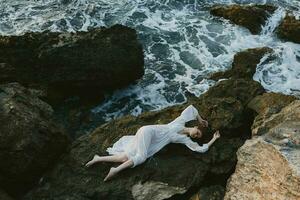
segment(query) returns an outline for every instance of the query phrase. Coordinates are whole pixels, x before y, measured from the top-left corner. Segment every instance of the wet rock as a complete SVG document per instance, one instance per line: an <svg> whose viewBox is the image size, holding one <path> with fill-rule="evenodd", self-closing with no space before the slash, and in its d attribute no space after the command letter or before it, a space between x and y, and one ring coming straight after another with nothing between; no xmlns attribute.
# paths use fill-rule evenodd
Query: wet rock
<svg viewBox="0 0 300 200"><path fill-rule="evenodd" d="M62 128L56 123L52 119L53 110L50 106L38 98L29 90L16 83L4 84L0 85L0 161L0 186L12 196L20 196L38 182L44 172L52 167L54 163L65 150L68 146L69 140Z"/></svg>
<svg viewBox="0 0 300 200"><path fill-rule="evenodd" d="M76 95L80 96L91 101L92 98L102 98L104 92L109 92L114 89L126 86L138 79L143 75L144 71L143 67L144 63L142 46L137 40L136 30L120 25L115 25L109 28L95 28L87 32L68 33L46 32L39 33L35 32L27 33L21 36L0 36L0 82L10 82L15 81L28 85L46 90L48 98L52 101L66 97Z"/></svg>
<svg viewBox="0 0 300 200"><path fill-rule="evenodd" d="M212 7L210 11L211 14L217 16L222 17L229 20L238 25L245 27L250 30L251 34L259 34L261 30L261 28L266 22L266 21L271 13L272 14L276 9L277 8L271 5L218 5L213 7Z"/></svg>
<svg viewBox="0 0 300 200"><path fill-rule="evenodd" d="M253 127L253 138L245 143L238 151L238 161L235 172L228 181L226 192L225 199L273 199L277 200L284 199L289 199L293 200L300 199L300 148L300 100L295 100L291 97L277 94L266 94L254 99L249 105L259 113L258 118L265 121L255 119Z"/></svg>
<svg viewBox="0 0 300 200"><path fill-rule="evenodd" d="M257 64L259 64L261 59L265 55L268 53L272 53L273 50L267 47L262 47L264 48L258 48L248 49L243 51L236 54L235 54L231 69L228 70L224 72L218 72L211 75L210 79L217 80L227 78L247 78L252 79L254 74L256 71Z"/></svg>
<svg viewBox="0 0 300 200"><path fill-rule="evenodd" d="M300 20L295 18L296 17L290 14L287 14L284 19L283 19L279 25L276 30L278 37L291 42L300 43Z"/></svg>

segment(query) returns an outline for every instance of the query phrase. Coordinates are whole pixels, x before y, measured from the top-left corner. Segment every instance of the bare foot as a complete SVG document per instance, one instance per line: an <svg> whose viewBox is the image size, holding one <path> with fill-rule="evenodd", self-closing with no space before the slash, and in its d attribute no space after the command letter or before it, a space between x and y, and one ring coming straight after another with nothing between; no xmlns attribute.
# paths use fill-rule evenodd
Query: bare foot
<svg viewBox="0 0 300 200"><path fill-rule="evenodd" d="M104 177L104 182L108 181L109 180L118 173L117 168L113 167L111 167L109 172L105 178Z"/></svg>
<svg viewBox="0 0 300 200"><path fill-rule="evenodd" d="M85 164L87 165L84 166L88 167L94 164L95 164L95 163L100 161L100 156L99 156L96 154L93 158L92 160Z"/></svg>

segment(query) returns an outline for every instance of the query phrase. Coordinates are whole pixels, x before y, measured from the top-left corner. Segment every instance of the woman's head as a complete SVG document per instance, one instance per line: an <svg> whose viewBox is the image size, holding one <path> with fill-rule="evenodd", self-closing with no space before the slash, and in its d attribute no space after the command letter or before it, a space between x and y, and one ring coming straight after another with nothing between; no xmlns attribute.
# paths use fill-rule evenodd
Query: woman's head
<svg viewBox="0 0 300 200"><path fill-rule="evenodd" d="M191 138L201 138L202 137L202 133L200 129L199 130L198 126L194 126L194 127L188 129L188 133Z"/></svg>

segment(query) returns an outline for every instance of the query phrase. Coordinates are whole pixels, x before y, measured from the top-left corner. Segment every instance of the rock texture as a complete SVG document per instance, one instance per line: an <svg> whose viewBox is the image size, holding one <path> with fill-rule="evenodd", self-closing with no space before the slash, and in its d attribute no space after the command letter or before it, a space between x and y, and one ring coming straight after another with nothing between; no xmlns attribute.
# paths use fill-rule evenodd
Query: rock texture
<svg viewBox="0 0 300 200"><path fill-rule="evenodd" d="M297 43L300 43L300 20L295 18L296 17L290 14L287 14L284 19L283 19L279 25L276 30L278 36L283 39L289 41Z"/></svg>
<svg viewBox="0 0 300 200"><path fill-rule="evenodd" d="M216 143L206 154L199 154L192 152L182 145L178 144L170 144L143 164L135 168L126 170L113 180L107 183L103 183L102 181L112 164L103 163L87 170L83 165L96 153L101 154L105 154L105 149L110 146L123 135L134 134L140 126L148 124L158 124L167 123L179 115L186 105L175 106L156 112L148 112L136 117L128 116L110 122L101 126L89 135L82 136L73 143L70 153L66 154L54 169L46 176L39 186L28 194L25 199L102 199L138 199L143 197L144 199L163 198L187 198L185 194L198 188L203 184L215 185L221 182L225 183L228 177L233 171L236 161L235 152L242 145L245 138L249 137L250 132L246 130L242 131L242 127L248 126L249 131L251 125L242 115L247 114L246 103L255 96L261 94L263 90L259 84L251 80L244 81L240 80L230 80L221 82L212 88L204 95L198 99L194 99L189 102L194 104L200 111L203 116L208 119L213 129L217 127L224 133L221 140ZM208 131L202 142L205 142L211 138L212 131ZM236 94L241 92L245 93L241 99L236 98ZM140 187L140 184L147 186L151 185L151 189L145 189L148 187ZM137 188L141 188L138 193ZM164 190L164 194L159 192Z"/></svg>
<svg viewBox="0 0 300 200"><path fill-rule="evenodd" d="M17 81L27 86L31 86L46 89L49 100L55 100L72 95L78 95L91 101L91 97L101 97L105 91L110 91L114 89L126 86L138 79L143 75L144 71L143 67L144 63L142 46L137 40L136 30L120 25L115 25L110 28L97 28L93 29L88 32L68 33L42 32L27 33L21 36L0 36L0 83Z"/></svg>
<svg viewBox="0 0 300 200"><path fill-rule="evenodd" d="M61 154L68 146L69 140L63 129L59 126L51 119L53 111L51 107L38 98L30 91L15 82L10 84L0 85L0 161L0 186L14 197L22 194L34 185L45 171L52 167L53 162L58 159Z"/></svg>
<svg viewBox="0 0 300 200"><path fill-rule="evenodd" d="M245 27L250 30L251 34L259 34L261 30L261 28L265 23L271 13L272 14L276 9L276 7L269 5L219 5L211 8L210 13L213 15L217 16L222 17L229 20L238 25Z"/></svg>
<svg viewBox="0 0 300 200"><path fill-rule="evenodd" d="M283 199L296 200L300 199L300 134L300 100L296 100L292 97L279 94L270 93L254 98L248 105L257 111L258 115L253 125L252 133L254 137L246 142L238 151L238 161L235 172L228 181L226 192L225 199L255 199L259 200L270 199L279 200Z"/></svg>
<svg viewBox="0 0 300 200"><path fill-rule="evenodd" d="M262 47L264 48L258 48L248 49L243 51L236 54L235 54L232 65L232 68L224 72L219 72L212 74L210 78L214 80L217 80L227 78L247 78L252 79L254 74L256 71L257 64L259 64L261 59L261 58L268 53L272 53L274 51L273 50L267 47Z"/></svg>

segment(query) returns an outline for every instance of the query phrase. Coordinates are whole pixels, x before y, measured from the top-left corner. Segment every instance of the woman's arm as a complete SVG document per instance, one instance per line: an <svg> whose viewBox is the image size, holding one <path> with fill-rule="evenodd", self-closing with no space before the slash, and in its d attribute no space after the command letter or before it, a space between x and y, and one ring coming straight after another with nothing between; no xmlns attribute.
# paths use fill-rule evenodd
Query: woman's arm
<svg viewBox="0 0 300 200"><path fill-rule="evenodd" d="M220 136L219 130L218 132L217 130L214 134L212 139L207 143L208 147L210 147Z"/></svg>
<svg viewBox="0 0 300 200"><path fill-rule="evenodd" d="M219 131L216 131L213 136L213 137L208 143L201 145L200 145L196 142L192 141L190 137L186 136L180 136L174 140L173 139L173 143L181 143L185 145L190 149L193 151L202 153L206 152L209 148L220 136Z"/></svg>

